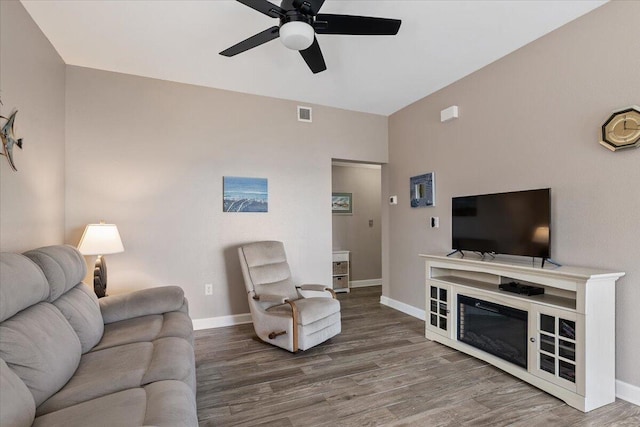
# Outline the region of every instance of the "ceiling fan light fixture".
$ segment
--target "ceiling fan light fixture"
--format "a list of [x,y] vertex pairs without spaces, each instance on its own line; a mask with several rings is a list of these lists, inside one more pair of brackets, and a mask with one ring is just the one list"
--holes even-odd
[[307,23],[302,21],[291,21],[285,23],[280,27],[279,34],[281,41],[287,48],[300,51],[309,48],[313,43],[315,36],[315,32],[313,27]]

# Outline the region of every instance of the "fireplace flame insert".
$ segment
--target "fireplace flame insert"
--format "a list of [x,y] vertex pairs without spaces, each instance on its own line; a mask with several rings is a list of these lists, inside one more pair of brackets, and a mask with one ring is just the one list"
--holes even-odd
[[528,312],[506,306],[459,294],[457,298],[458,308],[458,340],[467,344],[522,367],[527,369],[527,346],[528,324]]

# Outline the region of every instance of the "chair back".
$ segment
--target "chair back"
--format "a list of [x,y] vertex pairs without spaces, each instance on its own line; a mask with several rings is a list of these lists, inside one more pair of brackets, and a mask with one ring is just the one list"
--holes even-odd
[[294,285],[291,279],[291,272],[287,261],[283,243],[278,241],[264,241],[247,244],[242,246],[238,249],[246,288],[248,293],[253,291],[257,295],[265,294],[280,295],[292,300],[298,299],[298,295]]

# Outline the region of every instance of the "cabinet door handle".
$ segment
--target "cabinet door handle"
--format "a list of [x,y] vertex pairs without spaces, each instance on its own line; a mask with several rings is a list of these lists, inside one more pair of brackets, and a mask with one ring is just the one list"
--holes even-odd
[[530,340],[530,342],[535,343],[536,341],[535,337],[531,337]]

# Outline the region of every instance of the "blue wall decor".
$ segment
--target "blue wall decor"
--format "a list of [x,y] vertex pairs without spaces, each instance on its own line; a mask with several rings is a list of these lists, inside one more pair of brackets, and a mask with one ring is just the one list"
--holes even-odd
[[433,172],[421,175],[410,178],[410,199],[411,207],[430,207],[435,206],[435,177]]
[[223,212],[268,212],[268,180],[264,178],[228,177],[223,177]]

